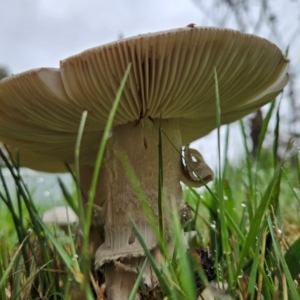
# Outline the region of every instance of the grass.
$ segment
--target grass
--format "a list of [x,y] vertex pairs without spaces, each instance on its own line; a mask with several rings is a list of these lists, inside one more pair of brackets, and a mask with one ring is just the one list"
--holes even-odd
[[[210,191],[206,190],[200,194],[192,188],[184,187],[185,199],[194,212],[194,218],[186,228],[198,231],[195,241],[196,247],[207,247],[215,260],[215,271],[218,284],[228,283],[226,294],[238,299],[259,299],[256,291],[261,291],[263,299],[299,299],[300,248],[299,195],[298,191],[300,184],[298,176],[299,157],[285,158],[275,169],[273,165],[272,153],[263,149],[256,163],[251,162],[249,170],[247,162],[241,162],[240,166],[234,168],[227,162],[227,167],[220,179],[216,180]],[[1,230],[0,269],[0,299],[9,299],[8,294],[12,294],[12,299],[66,299],[67,290],[80,291],[83,280],[83,272],[76,256],[76,241],[63,245],[57,242],[58,237],[45,226],[38,217],[38,212],[19,174],[18,168],[7,161],[8,166],[15,180],[18,192],[17,200],[12,199],[8,190],[0,195],[7,208],[5,222],[5,230]],[[179,255],[187,259],[177,259],[178,254],[169,258],[164,266],[156,266],[148,251],[149,260],[157,274],[164,294],[171,299],[194,299],[195,295],[187,292],[192,290],[196,291],[195,282],[185,279],[194,277],[196,272],[201,271],[201,265],[197,266],[185,253],[180,233],[180,222],[177,217],[173,222],[174,234]],[[224,252],[222,233],[220,229],[221,221],[218,189],[223,188],[224,217],[228,249]],[[12,246],[13,231],[17,233],[18,243]],[[223,295],[220,289],[216,289],[216,296]],[[94,299],[91,289],[88,298]],[[5,188],[5,178],[1,177],[2,183]],[[249,181],[256,186],[251,188]],[[249,174],[253,177],[250,181]]]
[[[168,220],[175,246],[174,253],[168,253],[163,235],[165,225],[161,220],[157,223],[153,218],[133,170],[122,153],[124,169],[132,186],[141,200],[142,206],[155,230],[165,259],[163,265],[157,265],[133,222],[137,237],[144,248],[147,258],[161,285],[154,298],[144,296],[144,299],[181,299],[194,300],[203,288],[207,286],[211,289],[216,299],[300,299],[300,222],[298,217],[300,209],[300,162],[298,154],[290,155],[291,141],[283,158],[278,159],[278,130],[280,122],[274,101],[270,107],[264,122],[256,157],[252,157],[249,150],[243,122],[240,122],[240,132],[244,140],[245,158],[238,166],[233,166],[225,159],[222,169],[219,149],[219,170],[213,184],[202,188],[201,193],[191,188],[184,187],[185,200],[191,209],[193,217],[184,227],[185,232],[197,232],[190,242],[190,250],[186,252],[186,247],[182,237],[182,227],[180,218],[174,210],[170,209]],[[7,160],[1,151],[1,156],[14,179],[17,193],[16,200],[12,196],[13,192],[8,189],[0,168],[0,178],[5,191],[0,193],[0,198],[7,208],[0,211],[2,226],[0,233],[0,299],[95,299],[95,293],[101,299],[101,291],[97,281],[99,276],[93,270],[89,255],[87,241],[83,246],[82,255],[78,258],[78,235],[70,227],[67,235],[62,234],[57,227],[51,231],[40,219],[38,210],[20,174],[18,164]],[[85,215],[79,215],[81,229],[88,237],[95,186],[106,142],[122,89],[122,85],[116,98],[100,148],[88,205],[90,211]],[[277,118],[274,134],[274,143],[271,151],[262,148],[270,119],[274,113]],[[75,180],[79,198],[75,204],[68,188],[60,181],[65,200],[76,211],[83,206],[80,194],[80,182]],[[161,209],[164,192],[162,188],[163,176],[162,162],[160,158],[160,172],[158,187],[159,212],[162,220],[162,214],[169,214]],[[85,114],[82,115],[75,155],[79,166],[80,139],[84,131]],[[129,299],[134,299],[136,291],[146,291],[142,281],[143,265],[139,272],[138,280]],[[215,260],[205,261],[201,253],[206,255],[208,251]],[[220,116],[218,92],[216,104],[217,115]],[[211,264],[214,274],[210,277],[207,264]],[[160,130],[159,151],[163,149]],[[208,281],[215,276],[214,285]],[[78,167],[74,179],[79,178]],[[225,158],[229,149],[225,147]],[[12,244],[13,239],[18,241]]]

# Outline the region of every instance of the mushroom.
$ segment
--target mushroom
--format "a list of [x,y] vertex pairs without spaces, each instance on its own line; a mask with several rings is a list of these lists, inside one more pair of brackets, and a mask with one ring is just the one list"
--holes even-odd
[[[157,239],[141,208],[140,202],[128,180],[120,159],[121,152],[131,165],[155,215],[158,216],[158,132],[161,127],[164,133],[162,138],[163,186],[167,196],[162,203],[165,209],[172,207],[180,211],[183,199],[180,181],[199,187],[203,182],[196,177],[197,172],[207,181],[212,180],[212,172],[197,151],[188,147],[189,143],[206,135],[216,127],[215,72],[217,76],[220,98],[221,120],[222,124],[230,123],[256,110],[276,97],[288,81],[287,71],[289,62],[275,45],[263,38],[227,29],[192,27],[178,29],[128,38],[91,49],[61,61],[59,69],[44,68],[32,70],[3,79],[0,83],[0,140],[20,150],[21,162],[24,151],[23,164],[43,167],[43,161],[39,162],[39,156],[48,158],[63,169],[64,163],[74,164],[74,149],[80,117],[84,110],[88,111],[81,149],[81,182],[83,191],[87,194],[90,186],[97,149],[114,99],[127,66],[132,65],[118,108],[102,165],[94,204],[98,207],[98,225],[104,227],[105,239],[95,254],[96,268],[104,265],[108,299],[127,299],[137,276],[136,267],[142,260],[144,252],[135,236],[130,217],[134,220],[147,246],[153,254],[157,253]],[[149,269],[143,277],[149,288],[155,283]],[[183,145],[187,145],[184,152],[187,163],[183,163],[180,153]],[[169,230],[166,226],[165,236],[170,241]],[[30,160],[37,154],[35,161]],[[100,230],[96,226],[93,231]]]
[[68,225],[71,224],[69,225],[77,224],[78,222],[78,218],[77,216],[71,208],[67,206],[57,206],[46,211],[42,216],[42,221],[46,224],[59,226],[65,233],[68,233]]

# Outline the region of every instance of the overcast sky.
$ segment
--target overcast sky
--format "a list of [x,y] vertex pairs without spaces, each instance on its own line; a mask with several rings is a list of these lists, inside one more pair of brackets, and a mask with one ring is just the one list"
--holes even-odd
[[[121,35],[125,37],[148,32],[152,32],[185,26],[190,23],[194,23],[198,25],[209,26],[223,24],[227,27],[236,28],[234,20],[228,15],[228,19],[218,17],[224,14],[221,7],[214,6],[212,0],[203,1],[199,0],[197,5],[192,0],[153,0],[149,1],[137,0],[41,0],[0,0],[0,65],[8,68],[11,74],[39,67],[58,67],[60,60],[89,48],[115,40]],[[299,71],[300,52],[299,41],[299,18],[300,14],[299,1],[295,0],[271,0],[275,12],[281,16],[279,29],[281,37],[278,41],[272,32],[266,28],[260,28],[258,34],[276,42],[283,51],[290,45],[290,56],[292,60],[292,67]],[[216,145],[216,138],[214,134],[207,139],[203,140],[199,147],[211,162],[217,153],[210,150]],[[250,33],[254,29],[250,26],[256,22],[259,12],[258,0],[253,0],[252,17],[248,20]],[[232,157],[236,155],[237,136],[234,140],[235,147],[231,152]]]
[[143,33],[185,26],[190,23],[194,22],[199,24],[201,19],[201,13],[191,1],[169,0],[144,1],[140,0],[112,0],[108,1],[84,0],[0,0],[2,14],[0,20],[0,64],[8,66],[13,73],[36,67],[45,66],[57,67],[60,60],[66,57],[92,47],[115,40],[121,35],[126,37]]

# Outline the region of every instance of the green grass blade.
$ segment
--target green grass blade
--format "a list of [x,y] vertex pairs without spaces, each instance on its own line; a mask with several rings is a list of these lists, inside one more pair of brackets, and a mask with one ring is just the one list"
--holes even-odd
[[[283,174],[289,187],[293,194],[295,198],[298,202],[299,207],[300,205],[300,199],[298,195],[292,185],[292,184],[288,178],[285,172],[283,170],[282,172]],[[300,169],[300,165],[298,166],[299,165],[295,166]],[[300,186],[300,178],[299,181],[298,185]],[[298,158],[295,160],[298,161]]]
[[[229,214],[230,214],[235,223],[237,224],[239,223],[239,219],[238,215],[236,211],[236,207],[238,204],[232,193],[232,189],[229,181],[225,180],[223,180],[223,184],[224,200],[225,200],[224,203],[225,211]],[[229,232],[234,232],[233,228],[230,223],[226,222]]]
[[299,300],[300,298],[300,297],[296,288],[288,266],[281,251],[280,246],[276,237],[276,235],[274,231],[274,227],[272,219],[269,214],[269,216],[267,216],[267,221],[269,226],[269,230],[271,234],[272,237],[274,250],[279,261],[283,269],[284,275],[286,278],[290,291],[293,300]]
[[[245,154],[246,162],[246,167],[248,180],[249,196],[250,199],[255,199],[255,191],[252,167],[251,155],[249,150],[247,141],[248,141],[243,121],[241,119],[239,122],[242,136]],[[254,215],[254,211],[255,203],[254,204],[254,208],[251,201],[248,201],[247,205],[248,207],[250,220],[252,220]]]
[[78,208],[78,206],[74,200],[74,198],[69,192],[67,188],[64,183],[60,177],[57,178],[61,190],[65,200],[69,206],[70,206],[77,216],[79,215]]
[[43,222],[37,214],[36,216],[37,220],[40,224],[49,239],[53,244],[57,250],[60,256],[63,260],[66,265],[67,269],[73,272],[75,280],[80,283],[82,282],[82,275],[80,271],[79,266],[77,259],[72,259],[65,250],[52,233],[48,228]]
[[240,255],[238,264],[237,269],[237,273],[238,275],[241,271],[242,266],[244,263],[244,259],[249,251],[251,247],[251,245],[255,244],[256,235],[259,230],[261,223],[270,204],[274,190],[280,180],[280,176],[281,170],[280,166],[278,166],[273,177],[267,187],[262,197],[259,207],[257,208],[256,213],[253,219],[247,236],[245,241]]
[[140,270],[139,269],[139,274],[135,283],[131,292],[130,297],[129,295],[129,300],[133,300],[137,299],[135,297],[138,290],[139,286],[142,281],[143,277],[143,274],[148,262],[148,259],[146,258]]
[[49,261],[37,269],[34,273],[32,272],[30,272],[28,278],[26,278],[26,282],[22,282],[22,286],[20,288],[14,296],[12,300],[18,300],[20,299],[20,295],[23,290],[35,279],[38,273],[49,264],[52,263]]
[[293,279],[295,279],[300,273],[300,236],[290,247],[286,253],[285,254],[284,258],[292,278]]
[[163,154],[162,156],[163,151],[162,146],[163,148],[162,141],[162,131],[161,124],[159,124],[158,141],[158,158],[159,156],[158,162],[159,166],[158,171],[159,169],[158,180],[158,207],[159,225],[159,229],[161,237],[161,239],[164,239],[164,222],[163,203]]
[[266,135],[268,126],[272,116],[273,112],[274,109],[276,104],[276,100],[273,100],[271,103],[268,111],[263,122],[263,123],[259,138],[259,143],[257,149],[257,162],[259,159],[262,148],[262,145]]
[[[230,225],[241,240],[241,244],[245,244],[246,238],[242,231],[241,231],[239,226],[234,220],[230,214],[228,213],[226,209],[224,211],[227,220]],[[215,202],[214,203],[211,207],[208,206],[209,209],[219,207],[219,201],[218,197],[214,194],[207,184],[203,181],[203,185],[204,185],[206,189],[212,197],[212,198]],[[258,266],[259,270],[262,274],[263,275],[264,281],[272,293],[274,293],[274,288],[270,282],[270,280],[265,271],[259,264]],[[249,248],[249,254],[251,258],[255,258],[255,253],[252,248]],[[199,196],[193,189],[189,188],[189,189],[193,194],[199,198]],[[168,138],[168,136],[163,132],[166,138],[172,143]],[[175,146],[173,145],[177,152],[181,155],[181,153],[177,150]],[[195,172],[198,176],[201,181],[201,177]],[[206,202],[202,203],[207,206]],[[188,164],[188,161],[185,162]],[[238,277],[239,273],[237,273]]]
[[186,252],[186,248],[183,241],[183,235],[178,214],[174,209],[171,208],[171,212],[173,210],[172,219],[168,218],[170,221],[172,235],[175,240],[176,250],[178,257],[177,256],[178,266],[180,271],[178,276],[180,284],[181,289],[188,299],[196,299],[196,290],[194,274],[191,264],[190,260],[189,260]]
[[258,267],[260,256],[260,252],[262,251],[261,247],[264,235],[264,227],[266,226],[262,226],[262,229],[259,231],[257,244],[256,245],[255,256],[251,265],[251,270],[249,278],[247,291],[251,296],[251,300],[254,299],[256,292],[256,285],[258,272]]
[[82,230],[83,230],[85,222],[84,209],[84,207],[80,185],[80,161],[79,163],[80,155],[80,149],[84,128],[86,122],[87,116],[87,110],[82,113],[80,124],[76,141],[75,150],[75,165],[76,183],[76,187],[78,200],[78,204],[79,214],[78,213],[79,221],[79,225],[81,229]]
[[234,266],[231,262],[231,256],[230,258],[231,251],[229,243],[229,237],[226,223],[225,208],[222,179],[221,153],[220,147],[221,147],[220,135],[221,119],[221,110],[219,90],[217,72],[215,68],[214,72],[215,86],[216,115],[216,118],[218,142],[218,180],[217,182],[218,188],[219,208],[220,212],[219,216],[220,220],[220,225],[219,230],[220,228],[221,239],[222,251],[227,263],[228,273],[228,280],[229,286],[232,290],[235,288],[233,284],[234,279],[233,278],[234,270],[233,266]]
[[[13,267],[16,260],[19,255],[24,244],[25,240],[24,241],[20,246],[19,246],[17,250],[14,254],[7,268],[2,275],[2,277],[0,279],[0,290],[4,288],[7,280]],[[26,240],[28,237],[27,235]]]
[[170,287],[166,280],[160,271],[148,248],[143,239],[133,219],[131,219],[133,226],[134,231],[139,242],[143,249],[148,260],[152,267],[154,272],[156,275],[161,286],[162,290],[169,291],[170,291]]
[[[237,235],[240,240],[241,245],[242,245],[246,242],[246,238],[239,226],[234,220],[230,214],[225,210],[225,212],[226,218],[228,222],[233,229],[232,229]],[[274,288],[271,283],[270,280],[265,271],[259,264],[258,268],[261,273],[262,273],[264,280],[265,283],[271,292],[274,293]],[[219,204],[219,200],[210,189],[207,185],[207,189],[215,201],[213,205],[212,206],[217,208]],[[251,247],[249,249],[249,253],[250,257],[254,259],[255,257],[255,253]],[[191,192],[196,196],[197,194],[194,190],[190,188]],[[239,273],[236,273],[236,279],[239,275]],[[203,204],[207,205],[208,204],[204,202]]]
[[223,172],[223,178],[229,177],[230,175],[229,173],[231,169],[229,167],[228,155],[229,147],[229,141],[230,131],[230,127],[228,124],[226,127],[226,131],[224,151],[224,155]]

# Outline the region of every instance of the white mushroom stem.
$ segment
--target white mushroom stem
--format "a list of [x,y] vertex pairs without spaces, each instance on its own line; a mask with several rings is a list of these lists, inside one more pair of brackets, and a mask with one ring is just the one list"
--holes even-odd
[[[213,178],[213,172],[205,163],[200,153],[193,149],[185,147],[185,166],[183,166],[181,155],[181,136],[177,120],[153,120],[146,118],[138,122],[132,122],[113,128],[112,135],[108,141],[105,156],[101,168],[94,205],[96,212],[91,233],[92,238],[99,236],[104,227],[105,238],[103,244],[101,239],[97,240],[93,246],[95,250],[100,246],[96,252],[95,259],[97,269],[105,264],[105,277],[107,289],[108,299],[127,299],[137,277],[137,272],[133,272],[144,262],[144,252],[134,232],[131,219],[133,219],[147,246],[159,260],[157,239],[147,217],[143,211],[140,199],[136,197],[136,192],[130,183],[128,175],[121,160],[125,157],[133,169],[139,185],[142,189],[148,203],[157,219],[157,226],[159,217],[158,206],[159,162],[159,126],[163,128],[162,141],[163,181],[163,189],[167,197],[163,197],[163,208],[167,210],[176,208],[179,213],[183,207],[183,197],[180,183],[182,179],[187,185],[199,186],[203,185],[201,180],[193,172],[201,176],[206,183]],[[88,192],[90,182],[93,171],[92,167],[86,166],[81,169],[81,183],[84,190]],[[152,271],[149,266],[144,273],[144,281],[150,289],[157,283]],[[171,246],[167,225],[164,233]],[[164,219],[164,224],[169,223]]]
[[[99,220],[98,224],[104,223],[105,240],[96,253],[96,267],[107,266],[106,276],[108,299],[127,299],[132,288],[131,282],[137,277],[136,273],[130,272],[124,277],[124,269],[115,268],[114,261],[130,258],[130,265],[135,268],[144,256],[144,252],[135,235],[130,217],[134,220],[148,248],[154,250],[157,246],[157,239],[142,209],[141,204],[129,182],[127,175],[120,160],[120,154],[125,154],[134,171],[136,176],[154,214],[158,218],[158,185],[159,163],[159,123],[168,137],[172,141],[173,145],[162,135],[163,167],[163,188],[168,197],[164,198],[163,205],[165,209],[175,208],[180,209],[183,199],[180,181],[182,169],[181,164],[181,137],[177,120],[153,120],[146,118],[138,122],[131,122],[125,125],[113,127],[112,135],[107,144],[106,153],[101,168],[95,200],[94,204],[99,208],[103,207],[107,212],[101,211],[101,216],[106,220]],[[91,177],[92,167],[83,167],[81,171],[83,189],[88,190],[88,183]],[[151,270],[148,274],[144,275],[146,281],[150,280]],[[118,276],[118,272],[122,272],[123,276]],[[167,228],[164,236],[168,237]]]

